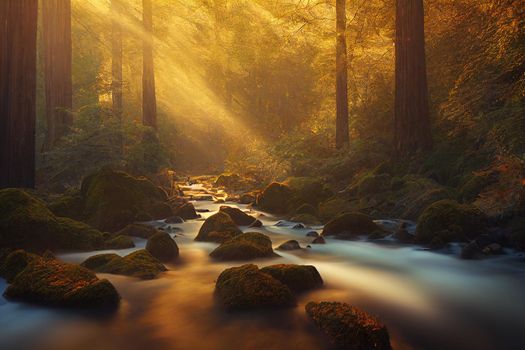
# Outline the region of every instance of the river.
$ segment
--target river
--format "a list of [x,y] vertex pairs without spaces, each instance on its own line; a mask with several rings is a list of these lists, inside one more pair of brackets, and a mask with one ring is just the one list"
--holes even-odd
[[[197,242],[193,240],[203,221],[195,220],[172,226],[171,232],[180,248],[180,260],[173,264],[167,264],[169,270],[156,280],[146,281],[121,276],[100,274],[111,281],[123,297],[119,310],[110,315],[47,308],[7,301],[0,296],[0,349],[70,350],[97,349],[179,349],[184,350],[277,349],[298,350],[329,349],[328,343],[305,317],[304,306],[308,301],[340,301],[347,302],[379,317],[388,327],[394,349],[401,350],[410,349],[441,350],[445,349],[510,350],[525,349],[525,256],[517,254],[509,254],[496,258],[479,261],[462,261],[452,254],[431,252],[416,246],[399,245],[387,240],[380,242],[327,240],[327,244],[290,252],[278,252],[280,258],[253,261],[260,266],[281,263],[311,264],[316,266],[325,281],[324,288],[300,296],[298,307],[286,310],[227,314],[216,305],[213,296],[215,280],[222,270],[242,263],[216,263],[207,256],[217,244]],[[243,229],[262,232],[270,236],[275,247],[288,239],[297,239],[304,248],[313,239],[304,235],[312,229],[294,229],[291,225],[275,227],[278,219],[266,214],[260,218],[264,225],[261,229]],[[136,249],[57,254],[58,258],[78,264],[92,255],[108,252],[124,255],[145,246],[146,240],[135,239]],[[194,203],[197,209],[209,209],[210,213],[202,213],[205,219],[221,206],[210,201],[199,201]],[[6,288],[6,282],[0,278],[0,293]],[[242,209],[247,206],[229,203]]]

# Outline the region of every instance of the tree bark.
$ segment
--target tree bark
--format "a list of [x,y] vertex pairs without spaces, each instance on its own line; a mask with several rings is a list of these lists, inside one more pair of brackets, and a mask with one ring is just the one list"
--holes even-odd
[[153,55],[153,37],[152,32],[153,28],[152,11],[152,7],[151,0],[143,0],[143,23],[144,27],[143,56],[143,125],[157,129],[156,102],[155,81]]
[[122,44],[122,27],[119,21],[122,12],[121,7],[120,0],[111,0],[112,31],[112,111],[114,117],[121,121],[123,109],[123,81],[122,58],[123,53]]
[[347,69],[348,65],[347,58],[346,29],[346,0],[337,0],[336,3],[336,34],[337,38],[336,61],[336,147],[339,149],[349,145],[348,94],[348,86]]
[[72,108],[72,52],[71,29],[71,4],[70,0],[47,0],[42,2],[43,26],[44,66],[46,109],[47,131],[45,149],[50,150],[55,144],[67,131],[71,126],[73,120],[71,112]]
[[395,111],[395,143],[397,151],[403,154],[410,154],[422,150],[428,150],[432,148],[432,141],[431,128],[428,107],[428,94],[425,49],[424,18],[423,0],[396,0],[396,74]]
[[36,108],[36,52],[38,0],[1,0],[0,5],[0,188],[15,187],[34,188],[35,182],[35,130]]

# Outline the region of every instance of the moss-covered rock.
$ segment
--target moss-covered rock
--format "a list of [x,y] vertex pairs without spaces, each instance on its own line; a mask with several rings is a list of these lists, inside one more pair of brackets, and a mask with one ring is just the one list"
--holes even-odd
[[257,220],[256,218],[252,216],[247,214],[241,210],[237,208],[228,206],[221,206],[220,211],[225,213],[229,215],[236,225],[243,226],[248,226],[250,225]]
[[70,219],[55,216],[46,206],[44,202],[19,189],[5,189],[0,191],[0,246],[42,251],[46,249],[58,249],[89,250],[101,248],[104,240],[101,232],[83,223]]
[[438,237],[445,242],[458,241],[463,241],[467,239],[472,239],[484,233],[487,227],[487,219],[479,210],[472,206],[468,205],[463,205],[451,200],[443,200],[434,203],[427,208],[425,210],[418,220],[415,239],[419,243],[430,243],[434,238]]
[[121,258],[118,254],[104,254],[92,256],[82,263],[81,265],[96,272],[129,276],[144,279],[151,279],[155,278],[161,273],[167,270],[165,266],[158,260],[154,257],[146,250],[139,250]]
[[191,203],[185,203],[180,206],[174,210],[174,216],[179,217],[180,217],[185,220],[197,219],[201,216],[196,212],[194,205]]
[[225,173],[218,176],[214,183],[215,187],[224,187],[230,189],[236,189],[243,186],[244,184],[243,178],[240,175],[236,174],[229,173]]
[[249,260],[259,258],[271,257],[275,256],[272,247],[272,242],[266,235],[255,232],[248,232],[234,237],[224,242],[218,247],[210,253],[210,256],[215,259],[225,261],[236,261]]
[[7,282],[11,283],[17,275],[21,272],[33,261],[38,258],[38,256],[27,252],[23,250],[15,250],[7,255],[0,265],[0,277],[1,277],[7,280]]
[[252,192],[248,192],[240,195],[239,199],[239,203],[242,204],[252,204],[256,202],[256,194],[255,194]]
[[260,271],[256,265],[242,265],[244,266],[229,268],[222,272],[217,279],[215,292],[218,299],[223,306],[228,310],[262,309],[280,307],[289,307],[295,305],[295,298],[289,288],[278,280],[267,274]]
[[81,188],[85,206],[84,216],[90,224],[101,230],[113,232],[122,229],[128,224],[142,219],[145,215],[155,219],[162,219],[172,215],[172,211],[167,202],[167,194],[148,180],[144,178],[136,178],[123,172],[108,170],[103,170],[84,179]]
[[137,237],[147,239],[159,232],[155,227],[149,225],[143,224],[132,224],[128,225],[123,229],[117,232],[116,235],[119,235]]
[[179,255],[179,249],[175,241],[171,237],[168,233],[163,232],[159,232],[151,237],[148,241],[146,246],[146,250],[153,256],[161,261],[167,262],[176,259]]
[[295,240],[290,240],[281,244],[277,249],[280,250],[287,251],[296,250],[300,250],[301,248],[299,242]]
[[307,204],[303,204],[296,209],[295,211],[295,215],[307,214],[315,217],[316,216],[318,215],[318,211],[316,207],[311,204],[305,203]]
[[49,259],[35,258],[15,277],[12,283],[6,290],[4,294],[5,298],[52,306],[83,308],[112,308],[117,306],[120,298],[114,286],[108,280],[100,280],[91,272],[87,269],[77,265],[68,264],[55,260]]
[[201,241],[218,242],[215,237],[210,237],[211,232],[221,233],[222,238],[226,236],[231,238],[242,233],[230,216],[224,212],[219,211],[219,212],[207,218],[201,227],[198,234],[195,239],[197,241]]
[[361,213],[353,212],[355,213],[349,213],[343,214],[328,222],[325,226],[322,233],[323,236],[335,236],[339,238],[350,238],[361,235],[368,235],[378,231],[382,231],[382,229],[376,224],[373,221],[369,216]]
[[291,197],[289,200],[289,210],[293,210],[303,204],[309,204],[315,207],[321,202],[331,197],[333,194],[330,189],[328,189],[320,179],[308,177],[292,177],[287,179],[284,183],[286,185],[291,189]]
[[286,185],[276,182],[269,185],[261,192],[257,198],[257,207],[261,209],[272,213],[281,214],[287,213],[289,209],[289,204],[292,192],[290,188]]
[[319,211],[319,217],[324,224],[329,221],[342,214],[351,210],[349,202],[343,199],[339,198],[335,198],[328,200],[319,204],[318,213]]
[[295,214],[290,220],[290,221],[310,225],[320,225],[321,223],[318,218],[312,215],[308,214]]
[[56,216],[65,217],[71,218],[77,220],[83,220],[84,205],[84,201],[79,192],[75,194],[67,194],[63,195],[51,202],[49,208]]
[[319,273],[315,267],[310,265],[279,264],[265,267],[260,270],[262,272],[270,275],[284,284],[294,292],[298,293],[321,287],[323,285],[323,281]]
[[496,172],[492,174],[488,173],[486,174],[474,174],[466,178],[463,183],[459,191],[461,199],[466,202],[470,202],[477,198],[480,193],[486,188],[497,180]]
[[133,241],[129,236],[123,235],[118,235],[114,237],[109,239],[105,242],[105,245],[107,249],[126,249],[135,247],[135,245]]
[[451,197],[449,192],[443,188],[430,189],[432,190],[425,191],[418,196],[412,199],[411,202],[406,204],[406,208],[401,217],[405,219],[416,220],[423,212],[429,205],[436,202],[441,200],[450,199]]
[[373,174],[368,175],[363,177],[358,183],[357,192],[359,196],[368,196],[383,192],[390,190],[391,186],[391,176],[388,174],[381,174],[377,175]]
[[347,304],[335,302],[311,302],[306,305],[305,309],[307,314],[321,331],[326,335],[336,348],[341,349],[366,350],[391,350],[389,335],[385,326],[374,317],[358,309]]

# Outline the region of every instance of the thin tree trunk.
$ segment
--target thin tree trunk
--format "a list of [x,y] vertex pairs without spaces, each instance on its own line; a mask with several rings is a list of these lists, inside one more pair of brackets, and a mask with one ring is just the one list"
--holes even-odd
[[155,129],[157,128],[156,103],[155,82],[153,56],[153,37],[152,32],[153,28],[152,11],[152,7],[151,0],[143,0],[143,21],[145,33],[143,44],[143,123],[145,126],[149,126]]
[[347,60],[346,27],[346,0],[337,0],[336,5],[336,14],[337,18],[336,31],[337,40],[336,61],[336,147],[339,149],[349,145],[348,95]]
[[73,120],[71,112],[72,106],[72,53],[71,30],[71,4],[70,0],[46,0],[42,2],[44,61],[47,132],[45,149],[50,150],[55,144],[67,131],[71,126]]
[[0,188],[11,187],[35,188],[35,130],[36,108],[36,51],[38,0],[1,0],[0,5]]
[[111,0],[112,31],[112,109],[114,118],[115,117],[121,122],[123,107],[123,84],[122,61],[122,27],[119,21],[122,12],[121,7],[120,0]]
[[396,0],[396,83],[395,106],[395,144],[398,152],[408,154],[423,150],[429,150],[432,146],[431,128],[428,107],[428,95],[425,50],[424,17],[423,0]]

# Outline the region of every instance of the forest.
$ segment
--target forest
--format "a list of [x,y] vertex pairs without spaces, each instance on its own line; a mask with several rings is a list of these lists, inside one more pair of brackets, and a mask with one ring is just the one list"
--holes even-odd
[[525,345],[525,6],[523,0],[0,0],[0,348],[28,350],[136,349],[399,350],[519,350]]

